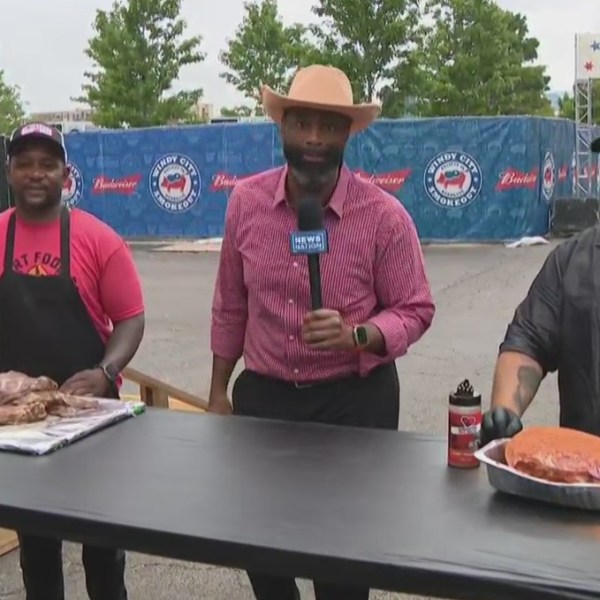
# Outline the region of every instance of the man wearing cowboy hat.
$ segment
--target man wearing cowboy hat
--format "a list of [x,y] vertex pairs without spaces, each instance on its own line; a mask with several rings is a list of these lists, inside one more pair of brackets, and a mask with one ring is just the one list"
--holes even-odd
[[[412,219],[397,199],[353,174],[342,161],[349,136],[368,127],[380,112],[375,104],[353,105],[351,84],[343,72],[332,67],[314,65],[298,71],[286,97],[264,86],[263,103],[266,113],[279,125],[286,165],[239,181],[228,200],[220,261],[214,296],[211,340],[214,361],[208,409],[214,413],[397,430],[399,414],[399,381],[394,361],[425,333],[433,320],[434,308],[417,233]],[[297,228],[296,203],[310,194],[324,205],[324,226],[328,233],[329,251],[321,256],[323,309],[312,311],[306,263],[290,251],[290,236]],[[248,573],[257,600],[294,600],[300,597],[294,579],[262,573]],[[367,600],[370,589],[314,581],[316,600]],[[233,407],[228,398],[228,384],[238,360],[243,357],[245,368],[233,384]]]

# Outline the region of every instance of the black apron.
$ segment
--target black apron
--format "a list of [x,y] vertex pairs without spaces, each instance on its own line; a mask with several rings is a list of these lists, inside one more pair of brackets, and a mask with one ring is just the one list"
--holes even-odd
[[60,243],[61,261],[59,274],[54,276],[34,276],[16,273],[13,269],[16,214],[12,214],[9,220],[5,251],[4,270],[0,280],[0,372],[13,370],[22,372],[32,377],[48,376],[61,385],[77,372],[95,367],[104,357],[105,345],[95,327],[70,274],[70,212],[65,208],[60,215]]

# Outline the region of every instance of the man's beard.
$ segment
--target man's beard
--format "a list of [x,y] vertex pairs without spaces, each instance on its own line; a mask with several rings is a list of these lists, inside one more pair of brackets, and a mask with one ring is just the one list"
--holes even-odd
[[55,208],[61,204],[62,198],[62,189],[58,192],[51,190],[47,190],[45,194],[33,194],[23,191],[18,198],[19,204],[27,210],[35,212],[43,212]]
[[[318,151],[316,150],[309,151],[300,149],[288,144],[283,144],[283,153],[290,169],[301,186],[308,191],[319,191],[333,180],[337,179],[337,174],[343,160],[344,149],[330,148]],[[303,156],[308,153],[317,155],[322,159],[318,162],[307,161]]]

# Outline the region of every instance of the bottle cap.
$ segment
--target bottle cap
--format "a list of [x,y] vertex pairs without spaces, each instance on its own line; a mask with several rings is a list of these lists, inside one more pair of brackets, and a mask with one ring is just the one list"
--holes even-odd
[[467,378],[458,385],[457,390],[449,395],[449,402],[453,405],[465,407],[473,407],[481,405],[481,394],[475,395],[473,386],[472,386]]

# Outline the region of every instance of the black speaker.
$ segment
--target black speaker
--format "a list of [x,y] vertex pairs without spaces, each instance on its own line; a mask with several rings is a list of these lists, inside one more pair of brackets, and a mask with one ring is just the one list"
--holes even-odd
[[577,233],[597,224],[600,222],[600,200],[596,198],[562,198],[554,201],[551,222],[551,234],[556,237],[567,237]]

